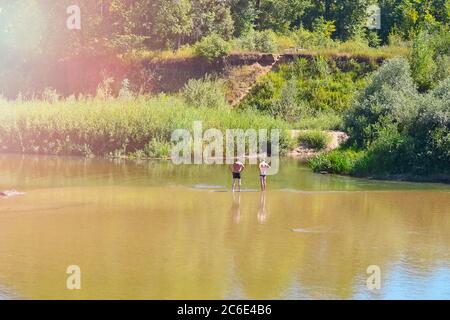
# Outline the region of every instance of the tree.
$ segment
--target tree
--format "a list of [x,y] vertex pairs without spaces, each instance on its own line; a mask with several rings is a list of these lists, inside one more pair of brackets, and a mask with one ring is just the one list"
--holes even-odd
[[391,60],[386,61],[380,69],[375,73],[368,86],[362,91],[350,110],[349,109],[346,115],[345,123],[352,140],[360,147],[364,147],[368,146],[377,139],[381,130],[388,125],[396,125],[400,129],[409,125],[413,120],[417,113],[417,106],[418,96],[409,65],[405,59],[401,58],[396,58]]
[[307,26],[311,28],[314,21],[322,16],[325,21],[334,21],[336,28],[334,35],[337,38],[345,40],[350,38],[358,34],[364,26],[367,20],[367,8],[375,1],[371,0],[341,0],[337,1],[333,0],[320,0],[315,1],[315,5],[310,7],[306,10],[304,22]]
[[158,12],[155,21],[154,35],[159,38],[170,48],[179,48],[184,38],[190,35],[193,29],[193,25],[192,6],[190,1],[186,0],[164,0],[160,2]]
[[234,23],[234,34],[239,37],[240,36],[247,33],[254,28],[258,14],[256,5],[256,1],[252,0],[232,0],[231,5],[231,12]]
[[227,1],[207,0],[191,0],[192,6],[193,31],[191,36],[192,40],[197,41],[203,37],[213,34],[219,35],[225,39],[230,39],[234,30],[234,24],[231,13],[230,7]]
[[285,31],[300,25],[302,16],[307,8],[311,7],[311,0],[261,0],[257,2],[257,10],[258,14],[257,25],[257,29],[272,29],[275,31]]
[[427,29],[429,32],[441,25],[448,25],[450,21],[450,0],[430,0],[426,1],[408,0],[379,0],[379,4],[381,9],[381,22],[382,26],[381,33],[382,38],[386,41],[389,34],[393,31],[399,32],[403,37],[408,39],[414,36],[421,29]]
[[112,0],[109,9],[110,13],[108,17],[108,21],[109,25],[113,26],[113,45],[121,49],[128,50],[131,48],[144,46],[151,47],[157,45],[153,33],[153,28],[155,24],[155,20],[159,9],[159,1],[155,0],[141,0],[137,1],[131,0]]

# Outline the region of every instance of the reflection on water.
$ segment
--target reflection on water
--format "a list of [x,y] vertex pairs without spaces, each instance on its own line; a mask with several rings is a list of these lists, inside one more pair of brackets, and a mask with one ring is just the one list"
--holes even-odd
[[[279,175],[268,178],[268,192],[223,193],[231,183],[227,166],[175,166],[162,162],[119,162],[91,159],[0,156],[0,189],[15,189],[26,192],[24,196],[0,199],[0,297],[85,299],[92,298],[183,299],[277,298],[296,299],[304,298],[359,299],[388,298],[450,298],[450,232],[450,195],[448,186],[442,185],[368,181],[341,177],[315,175],[294,161],[283,161]],[[82,291],[65,290],[67,265],[80,265],[82,272]],[[379,265],[382,271],[382,286],[380,291],[369,291],[366,287],[368,265]],[[259,183],[257,169],[250,167],[243,177],[243,188],[257,189]]]
[[233,200],[231,208],[232,218],[233,216],[233,221],[237,224],[239,224],[241,217],[240,205],[241,199],[241,194],[240,192],[238,193],[233,192]]
[[266,199],[266,192],[261,192],[260,199],[260,201],[258,213],[258,219],[259,223],[263,224],[266,220],[267,218]]

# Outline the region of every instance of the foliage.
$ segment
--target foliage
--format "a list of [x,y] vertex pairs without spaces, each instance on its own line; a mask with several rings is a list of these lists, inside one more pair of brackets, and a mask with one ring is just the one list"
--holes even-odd
[[326,148],[330,142],[331,138],[326,132],[314,130],[312,131],[307,131],[301,132],[298,138],[298,142],[303,145],[309,148],[317,150],[322,150]]
[[433,50],[430,45],[429,36],[426,32],[420,32],[413,43],[412,51],[411,53],[410,60],[413,76],[422,90],[425,90],[430,88],[433,82],[433,77],[437,70],[437,66],[434,59],[434,54]]
[[361,28],[365,24],[367,17],[367,10],[372,1],[364,0],[342,0],[338,1],[324,0],[314,1],[314,6],[310,6],[306,11],[303,19],[307,27],[312,27],[317,18],[322,19],[325,21],[334,21],[336,31],[334,35],[336,38],[346,40],[352,38]]
[[314,20],[312,29],[314,31],[310,31],[302,27],[302,26],[293,32],[293,36],[296,41],[298,47],[303,48],[329,48],[336,47],[337,43],[331,38],[332,35],[336,29],[333,21],[326,21],[322,18]]
[[251,111],[241,112],[220,109],[202,108],[187,105],[184,100],[176,97],[160,96],[153,98],[147,98],[141,96],[132,101],[114,99],[107,101],[91,98],[59,100],[54,103],[37,100],[0,101],[0,148],[5,152],[66,155],[126,155],[137,152],[143,156],[155,155],[159,157],[166,153],[173,130],[183,128],[193,131],[193,121],[202,121],[204,129],[215,128],[224,132],[229,128],[244,129],[281,129],[280,149],[283,153],[289,145],[289,139],[286,131],[287,125],[283,122]]
[[281,118],[290,122],[294,122],[298,120],[301,112],[301,107],[297,100],[297,86],[295,80],[290,80],[283,84],[278,98],[273,101],[269,106],[268,110],[271,115],[278,118]]
[[144,147],[143,152],[146,157],[153,158],[161,158],[166,159],[170,157],[170,152],[172,147],[171,143],[165,141],[161,141],[155,138],[152,138]]
[[303,129],[326,130],[343,130],[343,118],[341,113],[333,112],[318,112],[313,115],[306,115],[301,117],[299,121],[293,124],[293,128],[303,130]]
[[364,152],[357,151],[350,149],[342,150],[344,149],[339,149],[326,153],[322,153],[313,158],[309,162],[309,166],[316,172],[322,172],[338,174],[351,174],[355,165],[363,156]]
[[313,3],[309,0],[262,0],[256,2],[259,3],[259,7],[257,6],[258,13],[257,24],[257,29],[270,29],[281,32],[288,30],[293,27],[297,26],[306,9],[310,7]]
[[276,52],[278,48],[277,41],[277,36],[274,32],[270,30],[260,31],[255,31],[251,30],[242,37],[239,42],[240,47],[245,50],[252,51],[256,51],[266,53],[272,53]]
[[419,30],[426,29],[429,31],[433,31],[441,25],[448,25],[450,21],[450,0],[444,0],[416,1],[412,0],[378,0],[381,10],[381,20],[382,28],[380,31],[382,39],[386,41],[390,34],[395,33],[406,39],[413,37]]
[[309,62],[306,58],[301,58],[297,62],[280,66],[278,71],[270,73],[259,82],[242,104],[241,108],[250,108],[259,110],[275,117],[279,117],[291,122],[297,122],[303,118],[310,118],[315,115],[326,112],[340,112],[350,107],[352,100],[358,89],[362,87],[365,82],[364,77],[373,67],[363,63],[359,64],[351,60],[339,67],[334,62],[323,57],[318,57]]
[[216,34],[211,35],[204,38],[199,42],[195,44],[194,49],[196,53],[200,56],[204,57],[208,60],[211,61],[218,58],[225,56],[230,52],[230,47],[229,43]]
[[234,30],[234,23],[230,7],[226,1],[206,0],[191,0],[192,4],[193,30],[191,37],[194,41],[198,41],[203,37],[213,34],[217,34],[222,38],[228,40],[232,37]]
[[450,37],[447,32],[441,32],[431,35],[427,32],[421,30],[414,39],[411,53],[409,59],[411,66],[413,76],[419,87],[420,91],[425,91],[431,89],[435,83],[450,76],[450,65],[449,61],[450,53]]
[[194,26],[193,18],[191,14],[192,5],[190,1],[186,0],[166,0],[161,2],[155,20],[155,32],[164,40],[167,47],[172,48],[178,48],[182,43],[184,38],[191,34]]
[[413,82],[407,61],[400,59],[396,59],[388,62],[376,73],[371,82],[347,114],[346,123],[353,143],[367,151],[354,165],[352,173],[358,175],[390,176],[395,175],[418,175],[449,174],[450,162],[450,78],[440,82],[431,92],[421,94],[417,91]]
[[190,79],[185,86],[182,92],[182,95],[186,101],[187,105],[195,106],[201,108],[226,108],[227,104],[225,98],[225,89],[223,81],[211,79],[213,78],[209,75],[204,78],[198,80],[194,79]]
[[[229,0],[225,1],[207,0],[81,0],[77,1],[83,15],[82,29],[75,33],[62,27],[68,17],[63,14],[68,6],[73,4],[70,0],[50,1],[26,0],[6,3],[2,5],[3,17],[0,21],[1,38],[0,46],[14,51],[33,55],[43,53],[47,55],[62,57],[111,48],[122,49],[143,47],[147,49],[176,48],[186,44],[192,44],[213,33],[218,34],[223,38],[229,40],[233,35],[239,37],[254,29],[259,31],[270,30],[277,32],[286,33],[301,27],[320,33],[321,27],[326,27],[325,35],[331,35],[336,40],[350,40],[360,33],[366,23],[368,6],[375,2],[371,0],[342,0],[338,1],[326,0]],[[382,19],[379,34],[385,44],[390,34],[397,34],[404,39],[410,39],[422,29],[433,32],[444,26],[448,26],[450,19],[450,0],[431,0],[426,2],[413,0],[380,0]],[[33,21],[33,29],[28,28],[28,21]],[[369,34],[369,39],[374,43],[374,34]]]
[[369,46],[372,47],[378,48],[379,47],[381,43],[381,39],[378,35],[377,32],[372,31],[368,31],[366,37],[367,37],[367,41]]
[[417,106],[416,100],[417,96],[415,85],[411,76],[410,69],[407,61],[401,58],[397,58],[386,62],[374,75],[371,82],[359,96],[354,104],[347,114],[345,120],[347,129],[353,141],[359,146],[363,147],[368,145],[377,137],[378,131],[382,127],[381,123],[388,122],[393,122],[403,126],[408,125],[416,114]]
[[231,2],[231,10],[232,16],[234,23],[234,35],[238,37],[242,35],[246,34],[254,29],[255,22],[258,16],[258,11],[255,1],[251,0],[235,0]]

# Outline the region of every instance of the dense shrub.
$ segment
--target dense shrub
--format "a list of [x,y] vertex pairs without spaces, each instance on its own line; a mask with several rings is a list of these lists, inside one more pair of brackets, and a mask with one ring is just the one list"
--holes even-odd
[[254,109],[270,114],[273,109],[272,106],[276,100],[280,97],[282,89],[286,82],[286,81],[281,74],[276,72],[272,72],[263,77],[255,86],[250,93],[243,102],[241,106],[244,109]]
[[226,108],[227,106],[225,95],[225,87],[223,82],[219,80],[215,80],[209,75],[204,78],[199,80],[195,79],[190,79],[186,84],[182,91],[182,95],[188,104],[194,106],[198,107],[215,108]]
[[364,152],[360,152],[348,149],[344,150],[339,149],[326,153],[322,153],[317,156],[313,158],[309,161],[309,166],[316,172],[323,172],[339,174],[351,174],[356,162],[364,156]]
[[304,129],[325,130],[343,130],[344,127],[343,122],[343,118],[341,114],[336,112],[321,112],[311,115],[307,115],[300,118],[301,119],[292,126],[296,129]]
[[329,23],[327,24],[317,24],[315,31],[310,31],[302,27],[293,32],[293,37],[296,41],[297,47],[302,48],[314,49],[321,48],[332,48],[338,45],[336,42],[331,39],[331,35],[333,31],[333,25]]
[[366,36],[367,38],[368,45],[371,47],[376,47],[376,48],[380,46],[381,42],[381,40],[377,33],[378,32],[372,31],[368,31]]
[[277,39],[277,35],[273,31],[269,30],[261,31],[257,31],[251,30],[246,34],[239,40],[239,44],[242,49],[250,51],[256,51],[266,53],[273,53],[278,50]]
[[430,35],[427,31],[420,31],[414,39],[412,49],[409,58],[413,77],[417,83],[421,92],[426,91],[434,87],[436,83],[450,76],[450,38],[448,30],[444,30]]
[[320,114],[335,114],[335,112],[341,112],[349,107],[358,89],[363,87],[366,75],[370,67],[350,61],[338,67],[334,62],[323,57],[318,57],[311,61],[302,58],[294,63],[281,65],[278,71],[270,73],[261,80],[243,102],[241,107],[256,109],[291,122],[297,122],[304,118],[311,118]]
[[366,150],[363,156],[355,162],[351,172],[356,175],[390,176],[395,175],[421,175],[450,174],[450,78],[438,83],[435,89],[425,94],[420,94],[416,91],[406,60],[397,59],[388,62],[376,73],[371,82],[347,114],[346,124],[351,136],[353,143]]
[[430,171],[441,171],[445,168],[450,171],[450,78],[439,83],[434,90],[429,93],[422,98],[419,103],[419,112],[416,120],[413,125],[409,130],[409,134],[414,140],[417,153],[418,162],[422,163],[423,169]]
[[417,94],[407,61],[401,58],[397,58],[384,63],[382,67],[376,72],[372,79],[370,84],[361,93],[352,107],[347,113],[345,119],[345,124],[351,138],[358,146],[362,147],[366,146],[376,139],[378,134],[378,129],[382,128],[384,123],[395,123],[401,126],[406,126],[410,124],[414,117],[417,111]]
[[356,161],[352,169],[352,173],[356,175],[362,175],[366,176],[371,175],[389,175],[411,173],[412,168],[416,165],[414,151],[414,142],[411,137],[398,131],[396,125],[387,125],[382,129],[380,130],[377,138],[368,148],[363,157],[362,157]]
[[62,100],[52,103],[37,100],[29,101],[10,101],[0,100],[0,148],[3,152],[69,155],[129,155],[152,156],[162,157],[166,155],[172,132],[176,129],[186,128],[192,132],[193,121],[202,121],[203,129],[215,128],[225,133],[225,129],[268,129],[281,129],[280,146],[282,153],[291,145],[285,122],[250,111],[240,112],[232,110],[193,107],[181,99],[162,95],[154,98],[139,97],[134,100],[111,99],[107,101],[91,98]]
[[194,45],[194,49],[196,54],[205,58],[210,61],[228,55],[231,49],[230,44],[226,41],[216,34],[213,34],[203,38],[200,42],[199,42]]
[[298,141],[299,143],[309,148],[317,150],[322,150],[326,148],[330,142],[331,138],[330,135],[325,132],[321,131],[314,130],[312,131],[306,131],[299,134]]
[[144,147],[143,152],[146,157],[153,158],[161,158],[166,159],[170,157],[171,150],[172,146],[170,142],[164,141],[160,141],[159,139],[153,138],[152,140],[147,143]]
[[425,90],[430,89],[433,83],[434,77],[438,67],[436,64],[435,59],[434,50],[431,44],[430,35],[425,32],[420,32],[413,43],[412,49],[410,57],[410,62],[413,76],[419,86],[420,89]]
[[291,80],[283,84],[280,94],[279,98],[272,103],[270,105],[269,113],[275,117],[281,118],[290,122],[294,122],[298,120],[301,112],[301,108],[298,103],[297,94],[297,89],[295,81]]

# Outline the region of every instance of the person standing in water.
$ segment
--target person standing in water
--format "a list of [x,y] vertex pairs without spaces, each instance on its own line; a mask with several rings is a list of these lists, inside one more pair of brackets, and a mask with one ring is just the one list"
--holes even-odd
[[267,172],[269,168],[270,170],[270,165],[268,165],[264,158],[260,163],[259,165],[260,177],[261,191],[266,191],[267,181]]
[[232,182],[232,190],[234,193],[236,183],[238,183],[238,187],[239,193],[241,190],[241,174],[245,168],[244,164],[239,160],[237,160],[230,166],[230,170],[232,171],[233,184]]

